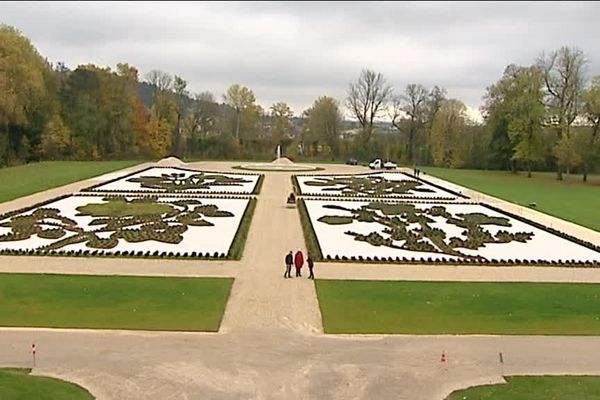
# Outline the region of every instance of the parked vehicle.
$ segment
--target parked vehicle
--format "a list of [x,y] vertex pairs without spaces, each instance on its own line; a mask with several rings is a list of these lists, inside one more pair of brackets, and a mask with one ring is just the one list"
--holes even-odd
[[390,161],[383,162],[381,159],[376,159],[368,165],[372,169],[396,169],[398,165]]
[[346,162],[347,165],[358,165],[358,160],[354,158],[349,158]]

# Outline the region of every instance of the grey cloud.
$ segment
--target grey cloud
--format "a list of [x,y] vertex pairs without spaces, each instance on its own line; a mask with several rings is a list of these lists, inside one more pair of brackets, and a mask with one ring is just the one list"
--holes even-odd
[[183,76],[192,91],[212,90],[218,98],[230,83],[239,82],[252,88],[265,109],[273,101],[288,101],[298,114],[320,95],[331,95],[343,101],[348,84],[365,67],[383,72],[398,94],[411,82],[448,87],[449,95],[460,99],[473,108],[478,108],[486,87],[498,79],[507,64],[531,64],[542,51],[549,51],[564,45],[576,45],[584,50],[590,60],[588,72],[593,76],[600,72],[600,28],[595,21],[600,13],[600,3],[588,2],[480,2],[417,2],[413,3],[379,2],[229,2],[225,3],[193,2],[176,3],[166,2],[137,3],[97,2],[36,3],[2,2],[0,6],[0,21],[18,27],[50,61],[65,61],[71,68],[82,62],[113,66],[118,62],[128,62],[144,73],[152,69],[160,69]]

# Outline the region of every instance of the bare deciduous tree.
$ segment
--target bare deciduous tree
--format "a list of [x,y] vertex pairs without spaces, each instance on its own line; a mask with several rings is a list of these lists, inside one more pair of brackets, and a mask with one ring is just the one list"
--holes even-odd
[[404,94],[397,97],[393,100],[393,107],[391,116],[392,120],[392,124],[401,134],[405,134],[407,138],[407,148],[408,162],[414,163],[414,144],[417,136],[424,126],[426,117],[428,93],[425,87],[419,84],[409,84],[406,88]]
[[392,88],[387,83],[383,75],[368,69],[363,69],[357,81],[350,84],[346,105],[358,120],[362,128],[362,136],[365,144],[369,142],[373,133],[373,124],[378,115],[384,112],[387,104],[392,94]]
[[156,87],[160,91],[171,91],[173,84],[173,79],[171,75],[163,71],[159,70],[152,70],[146,74],[146,79],[148,83]]

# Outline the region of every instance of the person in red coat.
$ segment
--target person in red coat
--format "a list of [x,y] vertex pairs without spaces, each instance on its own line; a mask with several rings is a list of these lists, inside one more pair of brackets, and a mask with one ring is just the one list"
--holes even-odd
[[294,258],[294,262],[296,270],[296,277],[301,277],[301,270],[304,263],[304,258],[303,253],[299,250],[298,250]]

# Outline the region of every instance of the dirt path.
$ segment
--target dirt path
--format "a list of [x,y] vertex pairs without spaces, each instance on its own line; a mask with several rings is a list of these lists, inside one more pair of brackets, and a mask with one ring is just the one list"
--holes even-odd
[[[466,336],[341,336],[323,335],[319,311],[313,284],[306,277],[283,280],[283,256],[304,244],[297,210],[285,208],[285,200],[291,188],[290,173],[266,173],[242,261],[211,262],[163,260],[0,257],[0,272],[36,272],[176,276],[232,276],[235,281],[220,332],[216,334],[114,331],[0,328],[0,366],[31,367],[30,343],[36,343],[38,354],[34,373],[59,377],[85,386],[99,399],[375,399],[440,400],[453,390],[468,386],[502,381],[498,352],[504,353],[504,374],[600,374],[600,337]],[[326,263],[317,265],[317,278],[350,279],[600,282],[600,270],[559,268],[443,266],[359,265]],[[495,204],[585,238],[600,244],[599,234],[557,219],[495,199],[489,199]],[[0,211],[24,206],[90,185],[88,180],[0,205]],[[365,172],[364,168],[326,165],[326,173]],[[192,164],[205,169],[227,171],[236,163],[210,163]],[[445,368],[439,360],[442,350],[449,356]]]

